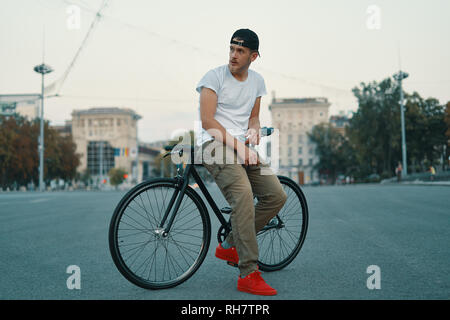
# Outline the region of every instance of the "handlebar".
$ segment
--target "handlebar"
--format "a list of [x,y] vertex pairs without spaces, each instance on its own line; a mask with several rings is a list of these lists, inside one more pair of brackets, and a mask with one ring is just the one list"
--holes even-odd
[[[260,133],[261,137],[269,136],[274,132],[274,128],[272,127],[264,127],[260,128]],[[169,152],[164,157],[170,154],[170,153],[173,149],[176,146],[174,145],[167,145],[163,147],[165,150]]]
[[261,128],[261,137],[268,136],[269,136],[274,132],[274,128],[272,127],[265,127]]

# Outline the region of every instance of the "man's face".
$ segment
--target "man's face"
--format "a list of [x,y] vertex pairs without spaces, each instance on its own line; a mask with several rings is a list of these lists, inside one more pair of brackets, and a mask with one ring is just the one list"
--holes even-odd
[[255,52],[252,53],[250,49],[246,47],[241,46],[234,44],[230,44],[229,61],[229,67],[231,72],[239,72],[244,71],[249,68],[250,64],[255,60],[258,54]]

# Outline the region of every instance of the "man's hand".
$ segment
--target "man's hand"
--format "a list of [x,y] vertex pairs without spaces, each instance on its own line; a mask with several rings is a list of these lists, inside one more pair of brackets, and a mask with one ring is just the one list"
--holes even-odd
[[245,147],[237,149],[237,154],[239,158],[243,161],[245,165],[256,165],[260,163],[257,152],[252,149],[245,146]]
[[246,135],[245,133],[245,138],[247,138],[245,142],[245,144],[258,145],[259,145],[260,139],[260,131],[253,128],[249,128],[247,131]]

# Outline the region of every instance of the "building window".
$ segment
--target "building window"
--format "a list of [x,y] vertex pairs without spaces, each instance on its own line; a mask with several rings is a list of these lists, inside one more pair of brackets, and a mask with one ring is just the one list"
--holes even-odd
[[290,146],[288,149],[288,156],[291,156],[292,154],[292,149]]
[[290,133],[288,136],[288,144],[292,143],[292,136]]
[[302,154],[302,147],[298,147],[298,154]]
[[312,155],[314,154],[314,149],[313,148],[309,148],[309,154]]
[[121,119],[117,119],[117,126],[119,126],[120,128],[121,123]]
[[291,158],[290,160],[289,158],[288,162],[289,166],[292,166],[292,162],[293,163]]
[[313,165],[313,160],[311,157],[309,160],[309,164],[310,166]]
[[303,162],[301,158],[299,158],[298,161],[298,165],[301,166],[303,165]]
[[299,134],[301,135],[298,135],[298,142],[301,143],[303,142],[303,135]]
[[114,150],[110,144],[106,141],[90,141],[87,147],[87,167],[91,175],[107,175],[110,169],[115,167]]

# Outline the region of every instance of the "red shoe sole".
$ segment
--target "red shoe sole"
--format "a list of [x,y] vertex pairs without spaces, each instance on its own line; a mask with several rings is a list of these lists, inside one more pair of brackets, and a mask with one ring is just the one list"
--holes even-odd
[[277,291],[271,291],[269,292],[265,291],[261,291],[255,290],[241,286],[238,285],[237,289],[242,292],[244,292],[256,295],[271,296],[276,295],[277,293]]
[[215,255],[218,258],[226,261],[230,263],[235,264],[237,265],[238,263],[239,262],[230,257],[226,255],[222,255],[216,252]]

